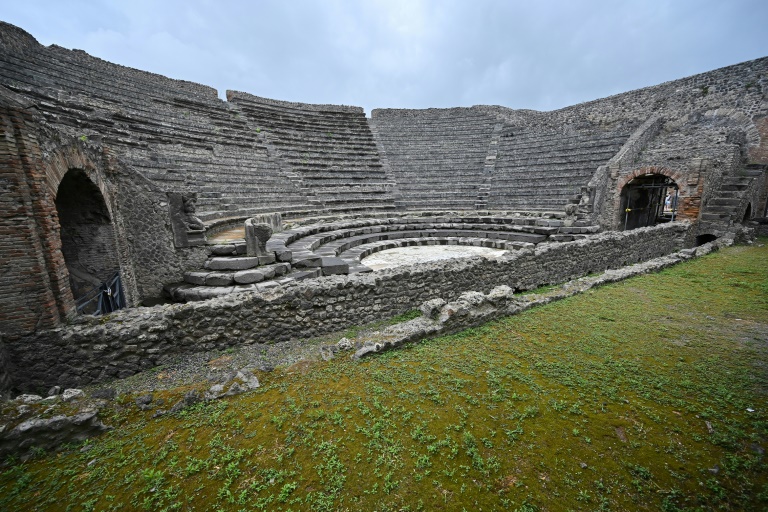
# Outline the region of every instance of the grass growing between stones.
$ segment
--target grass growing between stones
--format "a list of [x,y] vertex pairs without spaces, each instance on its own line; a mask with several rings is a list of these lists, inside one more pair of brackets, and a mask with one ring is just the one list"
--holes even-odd
[[[104,421],[117,429],[82,446],[4,468],[0,480],[0,509],[13,510],[480,510],[555,511],[578,510],[768,510],[768,470],[764,454],[768,441],[768,247],[736,247],[651,275],[635,278],[477,328],[357,362],[342,360],[298,364],[261,375],[262,389],[234,398],[199,404],[176,415],[152,419],[152,411],[139,411],[129,398],[113,403]],[[168,391],[167,404],[185,390]]]

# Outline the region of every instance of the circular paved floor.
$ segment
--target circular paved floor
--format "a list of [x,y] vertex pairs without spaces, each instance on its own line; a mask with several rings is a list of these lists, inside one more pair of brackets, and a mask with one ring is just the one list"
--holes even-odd
[[413,246],[391,249],[375,253],[363,259],[361,263],[375,270],[379,270],[411,264],[458,258],[464,258],[474,256],[483,256],[489,258],[498,258],[506,250],[469,246],[452,246],[437,245],[433,246]]

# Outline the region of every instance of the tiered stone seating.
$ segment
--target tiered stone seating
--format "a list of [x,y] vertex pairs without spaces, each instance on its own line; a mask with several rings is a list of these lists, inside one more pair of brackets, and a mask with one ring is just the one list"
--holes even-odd
[[491,179],[487,202],[488,208],[510,208],[540,210],[562,210],[569,200],[580,191],[580,187],[586,185],[598,167],[614,156],[630,135],[622,133],[602,133],[567,135],[561,133],[519,132],[515,129],[506,129],[501,135],[495,168]]
[[312,105],[271,100],[243,93],[228,91],[228,98],[231,103],[241,108],[249,120],[260,132],[265,134],[269,143],[275,147],[280,158],[316,206],[327,211],[384,211],[394,209],[394,200],[391,190],[393,185],[385,173],[373,136],[369,128],[362,108],[325,105]]
[[377,218],[361,218],[300,226],[277,233],[267,242],[267,251],[274,254],[274,263],[261,265],[258,258],[244,256],[246,249],[244,240],[228,241],[208,246],[211,256],[201,270],[184,273],[184,282],[167,285],[164,290],[176,301],[202,300],[228,294],[256,290],[261,291],[300,280],[328,275],[357,273],[372,271],[359,261],[371,253],[402,246],[428,245],[466,245],[511,250],[530,248],[545,242],[565,242],[589,236],[599,231],[599,227],[587,225],[584,221],[567,222],[562,219],[530,216],[502,216],[432,215],[410,216],[405,215]]
[[476,209],[480,187],[484,180],[484,167],[489,145],[497,120],[493,117],[471,108],[402,110],[378,109],[373,111],[371,121],[375,126],[397,183],[400,196],[397,205],[410,209],[448,209],[471,210]]
[[306,195],[282,172],[275,158],[269,155],[265,142],[237,109],[218,98],[214,89],[112,64],[76,51],[30,44],[24,58],[4,53],[0,57],[0,79],[4,85],[34,101],[49,122],[79,137],[99,139],[120,153],[122,159],[165,190],[199,192],[198,212],[203,219],[224,216],[236,211],[286,211],[309,208]]

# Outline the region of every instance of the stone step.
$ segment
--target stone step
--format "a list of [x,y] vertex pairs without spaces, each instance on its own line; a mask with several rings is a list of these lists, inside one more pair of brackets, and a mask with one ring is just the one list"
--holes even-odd
[[226,257],[213,257],[208,259],[204,265],[205,269],[214,271],[229,270],[242,270],[251,269],[263,265],[267,265],[275,262],[274,254],[273,256],[253,257],[244,256]]
[[196,285],[205,286],[231,286],[237,284],[247,284],[256,283],[272,279],[276,276],[282,276],[288,273],[291,269],[290,263],[275,263],[277,264],[265,265],[257,268],[228,272],[197,271],[184,273],[184,282]]
[[724,207],[738,207],[741,202],[741,198],[714,197],[710,202],[709,205],[710,208],[719,206]]

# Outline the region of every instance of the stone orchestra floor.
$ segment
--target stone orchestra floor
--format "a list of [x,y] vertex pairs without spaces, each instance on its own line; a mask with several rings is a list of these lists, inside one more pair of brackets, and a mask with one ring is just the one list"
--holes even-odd
[[360,261],[374,271],[406,265],[442,260],[478,256],[495,259],[499,257],[506,251],[499,249],[469,246],[450,246],[437,245],[433,246],[413,246],[391,249],[375,253]]

